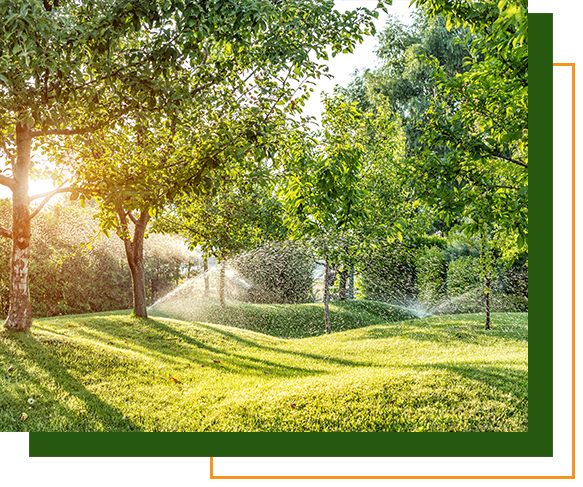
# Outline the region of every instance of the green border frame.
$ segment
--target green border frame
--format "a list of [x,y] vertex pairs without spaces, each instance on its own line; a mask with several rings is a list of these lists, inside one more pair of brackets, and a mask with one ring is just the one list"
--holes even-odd
[[552,14],[537,14],[529,15],[530,43],[529,47],[530,97],[529,115],[530,147],[530,211],[529,322],[529,426],[527,432],[517,433],[312,433],[87,433],[30,433],[29,455],[33,457],[207,457],[276,456],[280,457],[309,456],[355,456],[378,457],[404,456],[421,457],[449,456],[472,457],[505,456],[509,457],[552,456],[552,210]]

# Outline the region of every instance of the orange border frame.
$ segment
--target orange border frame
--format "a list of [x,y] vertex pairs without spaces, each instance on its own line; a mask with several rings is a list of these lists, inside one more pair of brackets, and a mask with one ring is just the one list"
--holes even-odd
[[553,457],[483,458],[436,457],[426,458],[216,458],[209,458],[208,479],[384,479],[575,479],[575,270],[574,266],[575,258],[575,61],[554,61],[553,68],[553,281]]

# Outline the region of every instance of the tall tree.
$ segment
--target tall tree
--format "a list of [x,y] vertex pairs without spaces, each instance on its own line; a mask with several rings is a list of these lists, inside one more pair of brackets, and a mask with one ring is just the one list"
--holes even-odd
[[[440,0],[418,0],[430,13],[446,15],[449,25],[467,25],[474,34],[465,72],[452,77],[435,64],[436,91],[425,117],[423,141],[424,150],[411,166],[411,172],[423,197],[439,207],[444,219],[457,218],[461,228],[467,235],[479,237],[483,251],[485,291],[488,298],[491,292],[492,248],[501,246],[498,242],[507,241],[504,246],[526,247],[528,232],[528,37],[526,0],[502,0],[496,4],[477,2],[457,2],[453,4]],[[489,308],[486,327],[490,325]]]
[[419,138],[422,133],[417,124],[430,106],[435,87],[434,66],[426,61],[430,59],[436,63],[447,73],[452,76],[465,70],[464,59],[469,53],[466,37],[469,31],[461,27],[448,29],[446,17],[439,15],[433,17],[421,8],[412,13],[413,21],[409,26],[395,17],[389,16],[383,29],[377,36],[378,44],[376,51],[378,67],[355,73],[350,84],[342,90],[351,101],[357,101],[359,109],[364,112],[376,112],[378,107],[388,103],[392,111],[401,118],[403,126],[407,151],[410,156],[420,148]]
[[340,94],[333,97],[324,97],[325,111],[322,118],[322,131],[316,136],[299,132],[291,144],[287,154],[285,182],[280,191],[280,195],[286,209],[286,220],[294,237],[305,242],[314,250],[316,258],[324,265],[324,287],[323,294],[325,329],[326,333],[332,333],[329,314],[330,282],[339,265],[362,243],[358,232],[361,220],[365,218],[365,199],[367,194],[362,181],[363,160],[362,127],[363,116],[356,108],[356,103],[348,103]]
[[[1,235],[12,239],[10,310],[4,326],[10,329],[25,331],[31,326],[31,306],[29,292],[30,222],[52,195],[65,189],[59,189],[45,197],[31,212],[29,203],[36,198],[28,196],[28,180],[34,161],[32,154],[36,143],[54,135],[67,136],[89,132],[118,120],[127,113],[170,103],[166,97],[164,71],[176,64],[172,48],[173,39],[168,24],[173,8],[166,2],[144,2],[139,0],[80,2],[70,0],[54,1],[31,0],[26,2],[7,0],[0,4],[0,131],[3,155],[8,159],[8,167],[0,177],[0,183],[12,190],[13,216],[12,229],[2,229]],[[150,42],[137,41],[135,35],[141,31],[150,31]]]

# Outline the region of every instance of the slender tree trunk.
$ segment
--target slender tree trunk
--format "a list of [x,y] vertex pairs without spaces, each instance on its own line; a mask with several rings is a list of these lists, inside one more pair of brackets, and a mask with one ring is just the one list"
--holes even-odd
[[7,318],[4,324],[4,328],[20,331],[28,331],[32,324],[32,310],[30,298],[29,279],[30,246],[31,234],[31,222],[29,209],[28,183],[30,168],[30,159],[32,139],[28,125],[16,125],[17,155],[13,170],[13,210],[12,247],[10,281],[10,306]]
[[491,277],[487,276],[485,279],[485,300],[486,316],[486,320],[485,329],[488,330],[492,327],[490,325],[491,323],[491,316],[490,318],[491,310],[490,302],[491,288]]
[[220,304],[222,308],[226,307],[225,296],[225,262],[223,262],[220,266],[219,290],[220,300]]
[[208,259],[206,256],[203,260],[203,269],[204,283],[205,287],[204,296],[209,296],[210,292],[210,288],[208,270]]
[[339,299],[342,300],[346,300],[347,298],[347,285],[349,274],[349,270],[348,268],[344,268],[341,272],[339,272],[340,276],[339,285]]
[[[138,317],[147,318],[145,278],[143,255],[143,248],[145,231],[150,218],[149,214],[146,210],[142,210],[139,218],[134,223],[134,234],[132,239],[126,236],[123,240],[132,279],[133,297],[133,314]],[[126,215],[121,208],[118,212],[122,226],[127,232],[127,224]]]
[[323,299],[324,303],[324,309],[325,329],[327,334],[331,333],[331,329],[329,311],[329,284],[330,270],[329,266],[328,259],[326,259],[325,264],[324,287]]

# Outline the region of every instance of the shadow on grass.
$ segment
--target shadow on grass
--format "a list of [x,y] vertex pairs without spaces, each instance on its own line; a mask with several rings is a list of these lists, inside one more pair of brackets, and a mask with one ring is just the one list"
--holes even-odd
[[260,344],[251,340],[246,339],[239,336],[230,334],[223,330],[218,329],[210,325],[203,323],[196,323],[197,326],[205,328],[241,343],[256,348],[271,351],[275,353],[296,356],[311,359],[317,361],[324,361],[338,365],[354,367],[365,367],[374,365],[369,362],[357,362],[349,360],[313,354],[282,349],[276,347],[272,347]]
[[483,324],[477,323],[450,322],[418,321],[409,321],[394,325],[388,324],[382,327],[373,327],[365,330],[359,339],[376,339],[391,338],[396,336],[423,342],[436,342],[440,343],[458,341],[470,344],[481,345],[489,344],[496,347],[496,339],[513,340],[526,343],[528,339],[527,334],[519,327],[512,328],[507,325],[501,325],[493,324],[491,330],[485,330]]
[[[0,355],[8,357],[14,368],[10,378],[14,385],[13,392],[0,410],[0,414],[24,399],[32,386],[39,396],[26,421],[21,421],[20,416],[14,423],[12,431],[96,431],[102,428],[106,431],[140,431],[141,428],[123,416],[122,412],[108,404],[85,388],[83,384],[70,374],[58,358],[51,354],[40,341],[29,333],[25,333],[2,330],[0,334]],[[55,384],[55,388],[79,399],[85,405],[82,413],[56,400],[45,400],[57,394],[54,390],[50,390],[46,384],[46,376],[40,377],[33,373],[35,367],[44,371]],[[16,353],[9,348],[8,343],[13,345],[21,353]],[[34,366],[25,363],[30,360]],[[58,426],[51,429],[53,423]],[[7,387],[3,393],[8,393]]]
[[528,372],[526,371],[506,366],[494,366],[489,363],[472,362],[471,364],[442,363],[411,365],[411,369],[436,370],[434,369],[448,371],[467,379],[481,382],[502,391],[513,394],[524,401],[528,396]]
[[[213,352],[236,360],[236,369],[241,366],[245,369],[251,369],[263,373],[267,367],[272,370],[272,368],[280,369],[283,373],[281,375],[297,374],[308,375],[324,374],[329,372],[325,370],[309,369],[291,366],[280,363],[253,357],[232,352],[228,352],[217,348],[207,347],[212,348]],[[177,330],[159,321],[148,319],[148,323],[167,334],[178,337],[190,345],[196,346],[197,342],[188,335]],[[234,335],[230,335],[211,326],[198,323],[197,325],[214,332],[242,342],[249,346],[259,350],[263,349],[272,351],[278,353],[283,353],[281,349],[270,347],[266,347],[255,342],[243,339]],[[324,360],[324,357],[311,356],[315,360]],[[250,361],[253,365],[245,362]],[[222,368],[229,368],[224,366]],[[240,372],[240,370],[235,371]]]
[[[96,321],[88,319],[83,322],[85,329],[75,326],[74,333],[80,336],[111,347],[122,353],[131,352],[153,357],[168,362],[173,360],[186,361],[239,374],[280,376],[301,375],[305,376],[330,373],[325,369],[296,367],[268,359],[254,357],[252,353],[242,354],[234,350],[228,350],[226,341],[225,348],[214,347],[186,333],[175,329],[159,320],[148,318],[132,318],[132,322],[117,321],[115,329],[111,331],[111,324],[104,324],[103,320]],[[259,353],[263,350],[279,354],[286,351],[273,347],[264,346],[258,343],[231,335],[210,325],[196,324],[202,328],[221,337],[228,338],[229,342],[239,341]],[[309,354],[302,354],[298,352],[297,355],[302,355],[315,361],[332,362],[336,359]],[[338,360],[342,365],[363,365],[349,362]],[[131,348],[123,343],[129,341],[139,349]],[[135,328],[141,328],[142,333],[135,333]],[[93,328],[94,333],[86,328]]]

